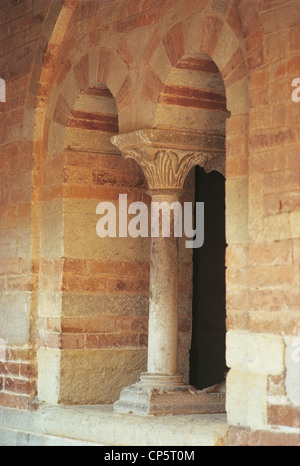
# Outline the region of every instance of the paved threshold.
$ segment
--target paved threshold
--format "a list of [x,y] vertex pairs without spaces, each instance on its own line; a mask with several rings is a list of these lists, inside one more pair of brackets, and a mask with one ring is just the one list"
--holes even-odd
[[43,406],[37,413],[37,424],[39,431],[45,435],[60,436],[70,439],[96,443],[105,446],[221,446],[226,445],[226,436],[228,428],[226,414],[171,416],[143,416],[113,412],[113,406],[83,406]]

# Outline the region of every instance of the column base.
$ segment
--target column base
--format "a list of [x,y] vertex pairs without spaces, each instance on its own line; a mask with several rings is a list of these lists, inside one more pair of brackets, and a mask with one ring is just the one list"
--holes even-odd
[[225,393],[206,392],[205,390],[197,390],[193,387],[184,383],[181,373],[171,376],[145,373],[141,375],[141,380],[135,384],[125,388],[121,391],[120,398],[114,405],[114,410],[120,412],[131,413],[139,415],[177,415],[202,414],[225,413]]

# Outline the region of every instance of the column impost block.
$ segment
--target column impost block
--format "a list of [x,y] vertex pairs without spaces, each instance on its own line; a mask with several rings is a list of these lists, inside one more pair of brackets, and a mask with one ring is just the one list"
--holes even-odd
[[225,156],[225,137],[220,135],[207,133],[192,133],[179,131],[158,129],[142,129],[134,132],[115,136],[111,138],[112,143],[119,148],[122,154],[123,158],[132,158],[141,166],[148,184],[149,190],[182,190],[187,176],[189,172],[194,166],[198,165],[209,171],[215,168],[212,160],[218,161],[217,166],[219,170],[224,172],[225,168],[224,160]]

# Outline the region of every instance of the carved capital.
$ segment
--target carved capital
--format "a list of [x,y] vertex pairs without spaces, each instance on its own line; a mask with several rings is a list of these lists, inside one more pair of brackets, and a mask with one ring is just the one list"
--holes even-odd
[[150,190],[182,190],[187,176],[190,170],[197,165],[204,167],[212,158],[224,155],[225,145],[224,137],[217,135],[202,133],[202,134],[173,131],[149,129],[150,130],[141,130],[131,133],[115,136],[111,140],[121,151],[123,158],[132,158],[141,166],[147,181]]
[[226,160],[225,156],[217,156],[207,161],[204,166],[204,171],[207,173],[211,173],[212,171],[216,171],[220,173],[225,177],[226,177]]
[[151,155],[145,151],[137,148],[136,150],[126,151],[122,154],[124,158],[132,158],[141,166],[150,190],[166,189],[179,190],[183,189],[184,183],[188,174],[192,167],[196,165],[204,166],[208,159],[209,154],[199,153],[197,154],[193,152],[189,153],[183,150],[164,149],[157,151]]

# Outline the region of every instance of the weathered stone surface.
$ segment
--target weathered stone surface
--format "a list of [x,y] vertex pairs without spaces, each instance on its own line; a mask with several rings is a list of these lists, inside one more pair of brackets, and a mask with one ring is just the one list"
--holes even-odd
[[267,377],[264,375],[250,373],[242,370],[233,370],[231,369],[226,379],[226,410],[229,424],[248,426],[255,428],[267,425]]
[[228,428],[225,414],[178,416],[165,416],[161,417],[151,416],[135,416],[128,414],[114,413],[111,406],[101,406],[97,407],[46,407],[38,413],[37,421],[40,431],[50,435],[62,434],[66,438],[79,439],[83,441],[91,441],[105,445],[134,446],[174,446],[179,444],[184,446],[209,445],[221,446],[226,444],[226,432]]
[[59,397],[61,402],[65,404],[110,404],[114,402],[118,399],[121,389],[125,386],[132,383],[137,380],[141,371],[145,369],[146,357],[146,350],[125,349],[119,350],[115,350],[93,350],[93,352],[82,350],[64,350],[61,355],[60,378],[60,384]]
[[281,374],[284,370],[284,352],[285,348],[283,339],[279,336],[264,334],[251,333],[246,331],[235,331],[233,330],[228,332],[226,337],[227,351],[226,357],[228,366],[236,370],[241,370],[246,369],[251,373],[255,374],[272,375]]
[[149,372],[141,375],[141,380],[135,384],[125,388],[121,392],[119,400],[114,405],[115,411],[120,412],[132,413],[138,415],[154,415],[158,416],[167,415],[208,414],[221,413],[225,412],[225,399],[226,397],[224,393],[209,393],[204,390],[200,391],[184,383],[181,374],[171,376],[169,375],[151,374]]
[[24,293],[0,295],[0,338],[6,342],[6,345],[24,345],[28,344],[29,332],[29,320],[30,298],[29,293],[23,292]]

